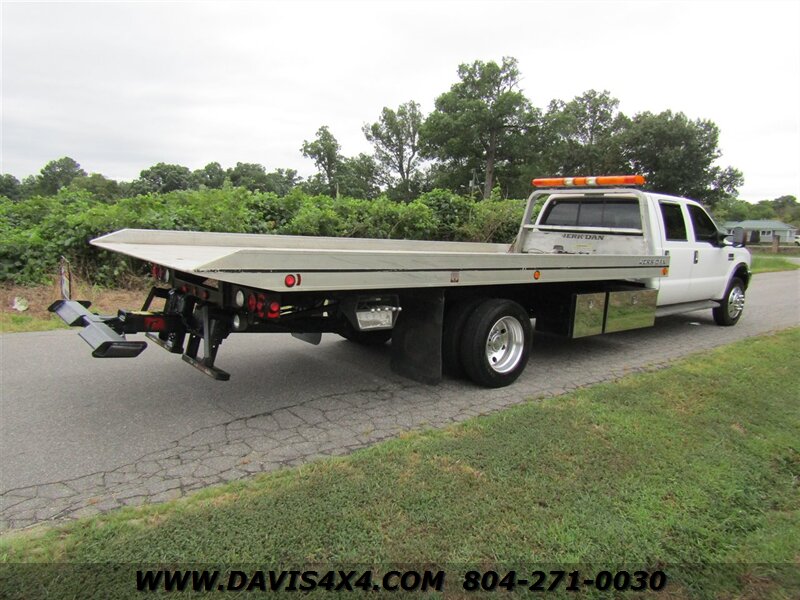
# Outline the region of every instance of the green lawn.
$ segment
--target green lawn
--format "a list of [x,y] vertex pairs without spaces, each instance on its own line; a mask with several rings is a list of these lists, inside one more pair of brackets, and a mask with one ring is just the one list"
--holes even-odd
[[782,271],[793,270],[800,269],[800,264],[790,261],[783,257],[777,256],[753,255],[752,270],[753,273],[760,273]]
[[[380,568],[431,563],[442,566],[451,577],[467,568],[514,567],[524,570],[545,563],[547,569],[663,569],[670,579],[664,598],[798,598],[800,589],[800,329],[742,342],[684,360],[672,367],[526,404],[442,430],[413,433],[354,454],[203,491],[182,501],[120,511],[51,528],[0,537],[0,562],[113,563],[167,565],[208,564],[290,569],[314,563],[332,568],[369,564]],[[52,577],[27,567],[5,565],[5,590],[35,598],[34,588],[56,596],[86,596],[86,584],[76,570],[63,569],[56,584],[33,588]],[[104,596],[134,595],[131,574],[121,579],[106,578]],[[481,597],[455,587],[453,597]]]
[[17,333],[41,331],[47,331],[57,329],[65,329],[69,327],[58,317],[54,315],[50,318],[42,318],[25,314],[14,314],[9,311],[0,313],[0,332],[5,333]]

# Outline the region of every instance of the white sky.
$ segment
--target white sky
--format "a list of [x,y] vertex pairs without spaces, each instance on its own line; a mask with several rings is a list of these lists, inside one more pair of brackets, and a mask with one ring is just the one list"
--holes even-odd
[[430,0],[381,1],[171,2],[22,3],[2,0],[2,148],[0,170],[20,178],[39,171],[46,162],[68,154],[89,171],[128,181],[156,162],[180,163],[194,170],[214,160],[229,168],[239,161],[261,163],[269,170],[288,167],[310,176],[315,166],[298,151],[304,140],[311,140],[319,126],[328,125],[348,156],[372,151],[360,127],[376,120],[382,108],[415,99],[429,113],[436,97],[456,82],[459,63],[518,58],[525,92],[534,105],[544,108],[552,98],[569,100],[589,89],[607,90],[618,99],[623,113],[670,110],[714,121],[720,128],[721,165],[738,167],[746,177],[739,196],[752,201],[790,194],[800,197],[800,1],[787,1],[485,2]]

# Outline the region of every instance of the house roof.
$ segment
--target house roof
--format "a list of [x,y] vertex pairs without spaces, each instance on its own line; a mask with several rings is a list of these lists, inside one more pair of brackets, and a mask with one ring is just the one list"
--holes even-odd
[[747,229],[780,230],[780,231],[789,230],[797,230],[797,227],[774,220],[746,220],[737,222],[733,221],[725,222],[723,226],[727,228],[740,227]]

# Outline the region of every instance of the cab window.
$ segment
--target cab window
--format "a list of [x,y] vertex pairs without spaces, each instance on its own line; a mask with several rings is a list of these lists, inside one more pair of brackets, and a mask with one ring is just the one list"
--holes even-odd
[[631,229],[641,230],[641,216],[638,200],[621,198],[595,199],[571,198],[570,199],[554,200],[549,204],[541,221],[542,225],[574,227],[593,227]]
[[717,228],[713,221],[705,211],[701,207],[690,204],[687,206],[693,227],[696,241],[712,242],[717,237]]
[[659,202],[659,204],[664,225],[665,237],[667,241],[688,241],[686,224],[684,218],[683,213],[679,204]]

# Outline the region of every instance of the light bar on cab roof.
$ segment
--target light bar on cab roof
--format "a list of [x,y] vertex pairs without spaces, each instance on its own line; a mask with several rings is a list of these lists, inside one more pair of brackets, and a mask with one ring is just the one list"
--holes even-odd
[[644,176],[640,175],[624,175],[622,176],[573,177],[543,178],[537,178],[532,180],[532,185],[536,187],[584,187],[617,186],[642,185],[646,182]]

